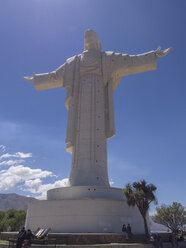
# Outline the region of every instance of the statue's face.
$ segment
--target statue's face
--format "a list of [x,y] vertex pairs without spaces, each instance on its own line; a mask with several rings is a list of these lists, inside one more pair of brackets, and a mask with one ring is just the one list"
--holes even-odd
[[96,34],[93,30],[89,30],[85,32],[84,41],[84,50],[91,50],[89,49],[96,50],[101,50],[101,45],[99,40]]
[[94,37],[90,37],[92,36],[88,37],[85,37],[85,50],[93,49],[97,49],[96,39],[95,41]]

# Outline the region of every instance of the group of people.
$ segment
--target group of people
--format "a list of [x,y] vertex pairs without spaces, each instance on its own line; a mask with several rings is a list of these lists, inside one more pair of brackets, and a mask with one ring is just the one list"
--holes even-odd
[[[182,235],[178,236],[178,235],[171,233],[169,236],[168,242],[169,241],[170,243],[172,248],[179,248],[179,244],[178,241],[184,241],[184,237]],[[154,244],[155,248],[163,248],[163,244],[162,237],[159,233],[155,233],[151,235],[151,240]]]
[[155,248],[163,248],[163,245],[162,238],[159,233],[155,233],[154,235],[153,233],[153,236]]
[[26,248],[31,246],[31,240],[33,236],[33,235],[30,229],[26,230],[25,231],[25,227],[23,227],[18,234],[17,242],[16,244],[16,248],[21,248],[23,244],[23,247]]
[[183,234],[177,235],[179,234],[175,235],[177,234],[170,234],[169,238],[169,242],[171,243],[172,248],[179,248],[179,242],[181,242],[185,240],[184,237],[184,235]]
[[127,240],[131,240],[132,238],[132,231],[131,226],[129,223],[127,226],[124,224],[123,223],[122,231],[124,234]]

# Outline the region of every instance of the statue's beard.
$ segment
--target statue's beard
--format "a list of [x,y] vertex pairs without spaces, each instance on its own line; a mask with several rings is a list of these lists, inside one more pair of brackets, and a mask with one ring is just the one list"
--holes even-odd
[[84,45],[85,49],[83,50],[100,50],[98,44],[97,44],[94,42],[89,42],[85,43],[85,47]]

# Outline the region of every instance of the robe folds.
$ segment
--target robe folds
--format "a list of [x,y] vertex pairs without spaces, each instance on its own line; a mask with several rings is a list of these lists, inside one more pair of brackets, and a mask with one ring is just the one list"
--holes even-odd
[[[102,64],[101,62],[102,70],[102,75],[103,83],[105,87],[105,126],[106,138],[109,139],[115,135],[114,107],[113,98],[113,94],[119,84],[122,77],[128,75],[156,69],[156,61],[154,51],[148,53],[134,56],[112,52],[102,52]],[[72,152],[72,147],[73,147],[76,128],[75,127],[76,123],[75,118],[77,111],[76,107],[70,109],[70,100],[77,106],[77,102],[78,97],[77,93],[77,89],[79,85],[80,71],[80,55],[76,55],[76,56],[69,58],[64,65],[65,66],[64,75],[64,79],[63,88],[67,89],[66,100],[65,106],[69,110],[66,140],[66,145],[67,151]]]
[[[78,55],[67,60],[65,67],[64,83],[63,87],[67,89],[66,102],[65,104],[69,112],[68,115],[67,133],[66,138],[66,147],[67,151],[72,153],[72,149],[74,145],[74,143],[76,128],[75,126],[77,122],[76,121],[76,116],[78,112],[77,108],[78,106],[78,100],[79,94],[78,90],[80,81],[80,56]],[[114,109],[113,100],[113,90],[114,92],[112,79],[107,78],[106,72],[103,72],[102,78],[104,86],[105,86],[104,94],[105,108],[105,134],[107,139],[108,139],[115,135]],[[104,69],[103,65],[105,62],[105,56],[102,56],[102,70]]]
[[[61,66],[57,70],[50,73],[40,74],[34,75],[34,86],[36,90],[41,90],[58,87],[64,87],[67,91],[65,105],[68,110],[68,120],[66,138],[66,150],[72,154],[72,165],[70,179],[70,185],[96,185],[109,186],[107,167],[107,149],[106,140],[114,136],[115,132],[114,111],[113,94],[119,84],[122,77],[128,75],[157,69],[156,68],[156,57],[154,51],[138,55],[131,55],[112,52],[91,51],[87,50],[81,54],[70,58]],[[84,172],[84,177],[80,176]]]

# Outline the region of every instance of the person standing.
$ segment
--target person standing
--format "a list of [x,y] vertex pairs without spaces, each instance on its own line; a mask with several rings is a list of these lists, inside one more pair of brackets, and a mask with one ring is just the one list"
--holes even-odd
[[161,235],[159,233],[158,235],[159,247],[162,248],[163,248],[163,244]]
[[128,240],[128,236],[127,229],[125,224],[123,224],[122,231],[124,234],[126,239]]
[[129,239],[132,239],[132,233],[131,226],[132,225],[128,224],[126,229],[128,236]]
[[26,232],[25,239],[24,238],[24,243],[23,247],[26,248],[31,247],[31,240],[33,236],[33,235],[30,229],[29,228]]
[[158,233],[155,233],[154,236],[154,242],[155,248],[159,248],[159,240]]
[[25,228],[26,227],[23,227],[18,234],[18,236],[16,244],[16,248],[21,248],[25,238],[26,233]]

